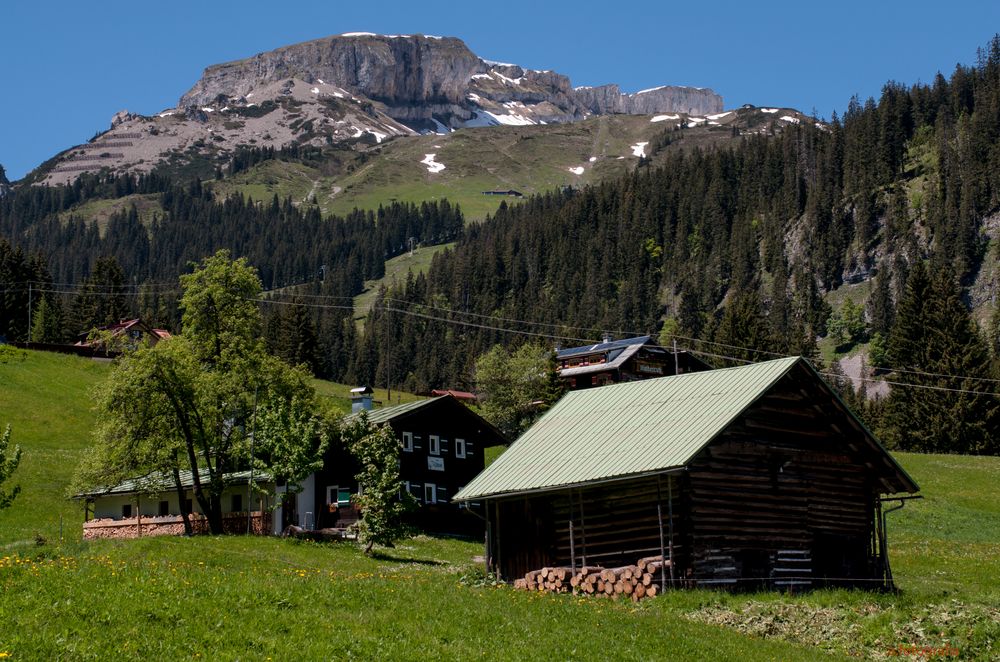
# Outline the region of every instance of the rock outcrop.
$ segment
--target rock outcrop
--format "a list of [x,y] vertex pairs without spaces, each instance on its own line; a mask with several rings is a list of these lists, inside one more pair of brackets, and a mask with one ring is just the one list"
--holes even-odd
[[0,198],[6,196],[10,191],[11,186],[9,180],[7,179],[4,167],[0,164]]
[[285,47],[242,60],[208,67],[196,85],[180,99],[179,107],[194,109],[207,105],[244,102],[257,88],[284,80],[330,83],[380,104],[386,114],[419,130],[439,123],[454,129],[488,116],[487,123],[545,123],[574,121],[593,114],[716,113],[722,110],[722,98],[708,89],[666,86],[633,94],[623,94],[617,85],[572,89],[569,78],[556,72],[528,70],[516,65],[496,63],[479,58],[459,39],[414,35],[377,35],[366,33],[348,33]]
[[672,86],[663,86],[630,94],[622,93],[617,85],[603,85],[605,86],[579,88],[574,91],[578,101],[594,114],[654,114],[668,112],[679,112],[694,115],[702,115],[720,113],[723,109],[723,99],[709,89]]
[[180,99],[180,107],[209,105],[221,97],[244,97],[258,87],[281,79],[298,78],[308,83],[321,80],[335,84],[357,94],[390,106],[453,103],[463,102],[471,75],[486,71],[487,66],[458,39],[417,36],[392,36],[361,34],[349,34],[324,38],[281,48],[243,60],[207,67],[201,80]]

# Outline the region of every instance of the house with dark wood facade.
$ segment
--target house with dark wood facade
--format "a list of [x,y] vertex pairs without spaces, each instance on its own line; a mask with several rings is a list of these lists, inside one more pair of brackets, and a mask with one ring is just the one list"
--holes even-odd
[[488,563],[507,581],[544,566],[624,566],[644,557],[663,556],[673,586],[743,589],[833,586],[890,587],[892,582],[888,559],[883,501],[901,493],[915,493],[919,488],[805,359],[788,358],[740,367],[691,373],[570,392],[457,496],[456,500],[486,502]]
[[601,343],[578,347],[556,350],[557,369],[561,378],[570,391],[615,383],[707,370],[711,367],[687,351],[681,350],[675,351],[656,345],[648,335],[618,340],[605,337]]
[[[411,523],[425,530],[454,533],[482,533],[483,521],[454,502],[454,495],[484,469],[484,450],[488,447],[507,443],[506,439],[488,422],[452,396],[447,395],[364,412],[372,423],[390,425],[400,442],[400,476],[406,490],[417,500],[419,507],[410,517]],[[352,523],[359,516],[350,498],[359,491],[355,477],[359,470],[355,460],[346,449],[337,447],[327,452],[323,469],[302,482],[303,491],[276,513],[275,522],[280,528],[293,523],[306,528],[333,528]]]

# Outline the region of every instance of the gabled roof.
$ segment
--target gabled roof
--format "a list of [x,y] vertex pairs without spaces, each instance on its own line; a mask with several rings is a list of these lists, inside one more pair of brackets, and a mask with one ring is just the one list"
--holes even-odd
[[644,345],[643,341],[634,344],[628,345],[621,349],[615,348],[614,357],[605,362],[582,366],[562,368],[559,372],[560,377],[570,377],[598,372],[603,372],[620,368],[626,361],[637,353]]
[[[568,393],[501,456],[454,497],[456,501],[566,488],[585,484],[650,475],[684,467],[758,399],[797,366],[801,366],[839,403],[839,398],[804,359],[793,357],[749,365],[624,383]],[[871,451],[882,455],[878,468],[899,491],[917,491],[917,486],[863,425],[845,408],[854,428],[866,438]]]
[[[101,487],[74,495],[76,499],[83,498],[114,495],[141,494],[147,494],[172,491],[176,489],[173,474],[161,472],[155,472],[147,475],[126,480],[117,485],[108,487]],[[222,478],[226,484],[248,483],[250,477],[250,470],[225,474]],[[182,487],[186,489],[194,487],[193,473],[189,470],[180,470],[179,474]],[[260,471],[255,471],[253,475],[254,481],[260,483],[266,483],[271,481],[271,475]],[[207,469],[200,469],[199,474],[200,483],[204,484],[209,481],[209,474]]]
[[[591,354],[624,350],[629,347],[635,345],[642,345],[650,342],[650,336],[643,336],[599,343],[592,345],[562,349],[556,352],[557,359],[564,359],[576,356],[583,356]],[[614,359],[614,356],[609,356],[609,361]]]
[[[493,425],[451,395],[443,395],[437,397],[425,399],[388,407],[365,411],[369,421],[377,425],[388,423],[402,419],[428,408],[438,406],[450,407],[455,411],[460,411],[473,419],[476,423],[496,436],[498,443],[504,444],[508,441]],[[362,412],[349,415],[348,420],[358,417]]]
[[[423,408],[447,396],[441,396],[439,397],[420,400],[388,407],[384,407],[370,410],[365,410],[369,421],[377,425],[389,422],[396,418],[410,414]],[[361,412],[350,414],[349,418],[355,418],[359,416]]]

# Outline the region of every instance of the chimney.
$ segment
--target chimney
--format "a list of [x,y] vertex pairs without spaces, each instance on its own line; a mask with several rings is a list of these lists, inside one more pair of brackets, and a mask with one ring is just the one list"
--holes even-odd
[[603,336],[602,342],[606,344],[609,343],[613,342],[613,336],[609,333],[605,332]]
[[362,411],[369,411],[373,409],[373,388],[366,386],[362,386],[351,389],[352,415]]

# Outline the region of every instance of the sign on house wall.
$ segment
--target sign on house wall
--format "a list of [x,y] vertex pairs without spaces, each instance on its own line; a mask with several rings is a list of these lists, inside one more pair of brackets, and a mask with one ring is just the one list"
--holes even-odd
[[427,462],[428,470],[437,471],[445,471],[444,462],[444,458],[440,457],[432,457],[427,457]]

